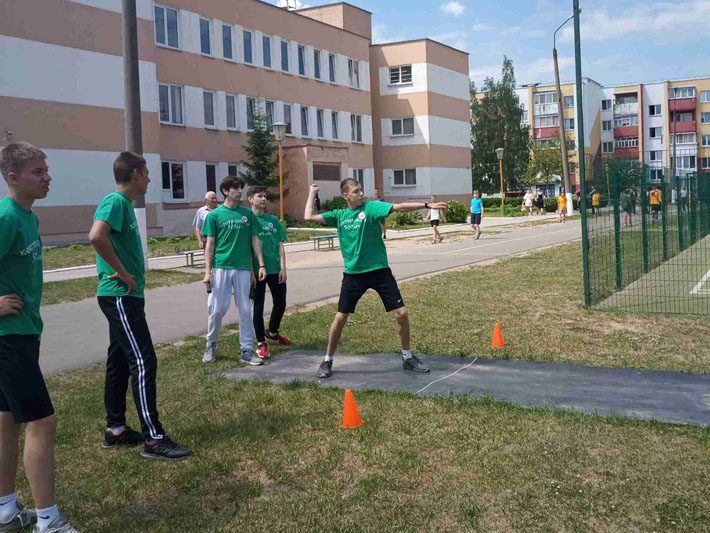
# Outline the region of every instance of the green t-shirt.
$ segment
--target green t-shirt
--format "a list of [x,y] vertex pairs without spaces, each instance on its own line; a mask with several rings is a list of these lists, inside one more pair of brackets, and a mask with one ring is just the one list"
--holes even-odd
[[233,208],[222,205],[208,213],[203,224],[202,235],[215,238],[213,268],[241,270],[252,270],[251,260],[252,252],[252,236],[259,234],[259,225],[253,212],[249,209],[239,205]]
[[321,214],[328,226],[336,227],[345,267],[343,273],[352,274],[363,273],[385,268],[389,268],[385,245],[382,239],[381,221],[388,216],[392,209],[392,203],[376,201],[366,201],[359,207],[355,209],[339,209]]
[[24,335],[38,335],[42,333],[43,325],[40,315],[40,307],[42,295],[42,245],[38,230],[39,222],[37,216],[31,211],[25,210],[12,199],[7,197],[0,201],[0,295],[17,294],[24,304],[19,315],[8,315],[0,316],[0,336],[15,334]]
[[[255,216],[259,224],[259,230],[258,234],[261,241],[264,260],[267,274],[279,274],[281,270],[280,263],[279,244],[287,240],[285,232],[281,223],[278,218],[272,215],[264,213],[260,216]],[[259,264],[255,254],[252,253],[252,261],[254,273],[259,271]]]
[[96,259],[99,282],[97,296],[129,296],[143,298],[145,283],[145,266],[139,228],[132,204],[125,194],[120,192],[114,192],[104,197],[94,213],[94,220],[101,220],[107,222],[111,229],[109,236],[110,241],[118,258],[129,274],[135,276],[137,284],[136,290],[129,293],[126,284],[118,278],[112,279],[107,278],[116,272],[98,254]]

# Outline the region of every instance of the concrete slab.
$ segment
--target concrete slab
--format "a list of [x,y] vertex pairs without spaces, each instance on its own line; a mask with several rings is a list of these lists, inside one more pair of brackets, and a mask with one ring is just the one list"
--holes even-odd
[[426,375],[402,371],[400,356],[391,354],[361,355],[337,355],[333,367],[333,377],[320,381],[315,374],[324,352],[309,350],[292,350],[280,356],[275,356],[261,367],[240,367],[221,373],[223,377],[236,380],[263,380],[279,384],[295,381],[318,382],[325,387],[358,390],[402,391],[428,396],[465,395],[477,398],[487,394],[495,399],[526,407],[544,407],[577,411],[590,414],[617,415],[629,418],[705,426],[710,425],[710,375],[662,371],[594,367],[590,366],[505,360],[475,359],[471,357],[439,356],[421,356],[432,371]]

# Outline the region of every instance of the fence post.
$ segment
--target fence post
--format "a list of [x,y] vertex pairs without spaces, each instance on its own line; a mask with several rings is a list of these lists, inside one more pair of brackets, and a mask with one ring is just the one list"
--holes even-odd
[[612,194],[614,225],[615,251],[615,273],[616,289],[621,291],[622,285],[622,263],[621,232],[620,201],[620,196],[619,177],[617,173],[612,173]]
[[642,234],[642,256],[644,273],[649,273],[649,253],[648,230],[648,215],[647,211],[648,207],[648,182],[645,175],[641,180],[640,200],[641,210]]
[[662,236],[662,245],[663,261],[667,261],[669,256],[668,251],[667,219],[667,203],[666,186],[665,179],[662,179],[660,188],[661,192],[661,214]]
[[684,204],[685,200],[681,196],[681,188],[680,179],[675,175],[671,178],[675,181],[676,197],[676,203],[678,235],[679,251],[683,251],[685,248],[684,221],[684,216],[688,206]]

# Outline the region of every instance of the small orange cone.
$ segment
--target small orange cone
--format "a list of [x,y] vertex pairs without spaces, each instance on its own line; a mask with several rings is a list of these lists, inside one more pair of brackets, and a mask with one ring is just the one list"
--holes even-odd
[[495,323],[492,339],[491,346],[494,348],[504,348],[505,346],[500,325],[499,323]]
[[349,389],[345,391],[343,418],[341,427],[345,429],[351,429],[356,428],[364,424],[364,423],[359,414],[352,391]]

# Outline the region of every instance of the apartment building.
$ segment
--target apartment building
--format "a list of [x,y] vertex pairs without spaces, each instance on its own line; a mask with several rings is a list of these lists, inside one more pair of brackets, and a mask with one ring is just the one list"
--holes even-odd
[[[371,13],[344,2],[290,11],[259,0],[137,0],[143,146],[152,180],[146,199],[146,216],[149,235],[190,234],[193,214],[208,190],[214,190],[224,175],[238,174],[247,155],[244,148],[256,114],[265,114],[268,123],[285,121],[284,168],[288,176],[285,205],[288,216],[300,218],[310,183],[318,183],[323,200],[339,194],[339,181],[349,175],[359,180],[368,196],[378,187],[390,198],[415,197],[431,193],[442,180],[441,193],[467,194],[471,184],[457,177],[460,190],[452,186],[451,172],[432,172],[441,161],[438,145],[460,147],[470,136],[456,123],[433,143],[421,143],[418,150],[438,152],[436,156],[416,160],[416,186],[406,165],[394,164],[387,151],[401,148],[384,142],[379,130],[382,119],[372,113],[381,100],[379,79],[374,81],[377,91],[371,92],[371,57],[377,57],[378,69],[388,69],[387,55],[371,43]],[[48,198],[36,204],[45,243],[85,240],[97,201],[114,188],[111,163],[124,146],[121,2],[117,0],[5,0],[0,8],[0,133],[3,143],[23,139],[42,147],[48,155],[54,184]],[[468,71],[466,54],[426,40],[423,55],[392,57],[398,67],[412,64],[412,86],[425,95],[431,83],[419,75],[430,76],[428,61],[458,74]],[[418,107],[401,118],[427,117],[428,107]],[[429,126],[421,127],[422,134],[429,140]],[[403,184],[396,170],[406,170]],[[390,166],[375,168],[375,159]]]

